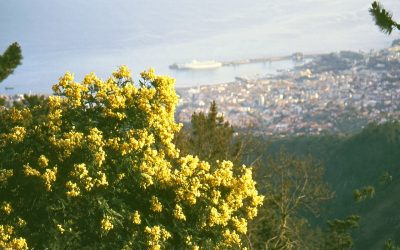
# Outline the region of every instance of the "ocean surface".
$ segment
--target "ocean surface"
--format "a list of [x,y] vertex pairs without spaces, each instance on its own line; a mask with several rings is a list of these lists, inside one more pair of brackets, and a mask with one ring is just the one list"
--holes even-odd
[[[50,93],[52,85],[67,71],[73,72],[77,80],[81,80],[85,74],[93,71],[103,78],[107,77],[120,65],[127,65],[135,75],[147,68],[154,67],[158,74],[170,75],[176,79],[176,87],[232,81],[235,76],[249,76],[270,74],[281,68],[291,68],[292,62],[263,63],[201,71],[180,71],[170,70],[168,66],[173,63],[183,63],[195,60],[216,60],[223,61],[273,56],[288,55],[294,52],[319,53],[346,50],[365,51],[387,47],[398,35],[387,36],[378,30],[368,13],[370,1],[366,0],[255,0],[251,1],[235,0],[113,0],[0,0],[0,51],[4,50],[11,42],[18,41],[21,45],[24,57],[23,64],[16,69],[15,73],[0,84],[0,94],[28,93]],[[395,19],[400,13],[400,6],[396,0],[380,1],[394,13]],[[13,87],[13,90],[5,90],[5,87]]]

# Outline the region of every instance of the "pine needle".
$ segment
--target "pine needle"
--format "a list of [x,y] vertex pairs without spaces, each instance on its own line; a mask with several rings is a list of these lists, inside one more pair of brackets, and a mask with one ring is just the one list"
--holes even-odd
[[395,28],[399,29],[400,25],[396,22],[394,21],[392,17],[393,17],[392,13],[388,12],[379,2],[375,1],[374,1],[371,6],[369,10],[370,14],[372,15],[376,24],[380,29],[383,32],[390,35],[393,30],[393,28]]

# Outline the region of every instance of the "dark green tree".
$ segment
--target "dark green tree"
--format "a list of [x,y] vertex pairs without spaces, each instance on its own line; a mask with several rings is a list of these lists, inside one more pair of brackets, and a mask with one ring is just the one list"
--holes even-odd
[[218,108],[214,100],[210,106],[208,113],[198,112],[200,113],[193,113],[191,120],[191,124],[184,127],[175,137],[175,144],[180,150],[182,155],[190,154],[198,156],[202,160],[210,162],[229,160],[238,165],[244,164],[255,167],[259,167],[260,159],[262,154],[266,147],[266,143],[261,138],[257,138],[249,132],[236,132],[229,122],[224,119],[223,115],[218,114]]
[[234,131],[229,122],[225,121],[222,115],[218,115],[218,110],[215,101],[213,101],[210,106],[209,112],[205,114],[201,112],[193,114],[191,123],[192,125],[192,133],[189,142],[193,151],[196,150],[200,159],[208,161],[211,160],[221,160],[230,158],[229,153],[229,149]]
[[192,114],[190,130],[183,130],[176,138],[178,148],[180,148],[183,154],[190,154],[197,155],[202,160],[208,161],[225,160],[232,160],[232,147],[231,149],[234,131],[229,122],[225,121],[223,116],[218,114],[218,109],[214,100],[210,106],[209,112],[206,114],[202,112]]
[[371,5],[369,11],[372,16],[373,17],[376,24],[381,30],[383,32],[389,34],[391,34],[394,28],[395,29],[400,30],[400,24],[396,21],[393,18],[393,14],[389,11],[384,8],[384,6],[377,1],[374,1]]
[[351,215],[344,219],[337,219],[331,220],[327,222],[329,230],[329,232],[326,237],[325,248],[323,249],[332,250],[343,250],[350,249],[353,245],[352,231],[359,227],[359,221],[360,217],[356,215]]
[[375,194],[375,188],[372,186],[366,186],[359,189],[355,189],[353,192],[353,196],[355,201],[360,202],[365,200],[369,198],[373,198]]
[[12,74],[17,66],[21,64],[22,58],[21,50],[20,45],[16,42],[14,42],[14,43],[10,45],[0,57],[0,82],[1,82],[7,78],[8,76]]
[[391,240],[387,240],[385,244],[383,250],[400,250],[400,245],[396,245],[396,242],[395,242]]

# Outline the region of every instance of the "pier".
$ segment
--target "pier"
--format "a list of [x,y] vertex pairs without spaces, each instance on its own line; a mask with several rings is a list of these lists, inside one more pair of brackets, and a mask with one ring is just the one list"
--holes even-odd
[[291,55],[283,56],[268,57],[264,57],[249,59],[226,61],[221,62],[223,67],[224,66],[233,66],[247,64],[265,62],[271,62],[287,60],[301,61],[304,59],[312,59],[316,57],[320,56],[320,54],[308,54],[304,55],[303,53],[298,52]]
[[180,64],[175,63],[169,66],[170,69],[177,70],[194,70],[209,69],[213,69],[225,66],[237,66],[246,64],[259,63],[267,63],[286,60],[291,60],[300,62],[306,59],[312,59],[316,57],[321,56],[321,54],[308,54],[304,55],[301,51],[290,55],[285,56],[263,57],[258,58],[246,59],[227,61],[217,62],[219,61],[198,61],[194,60],[190,63]]

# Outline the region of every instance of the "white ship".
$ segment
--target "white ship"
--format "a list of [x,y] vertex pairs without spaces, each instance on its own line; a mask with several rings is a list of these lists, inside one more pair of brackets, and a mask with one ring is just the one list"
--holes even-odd
[[176,63],[169,66],[171,69],[186,70],[194,70],[209,69],[213,69],[218,68],[222,66],[222,64],[221,62],[213,61],[199,61],[193,60],[192,62],[184,64],[176,64]]

